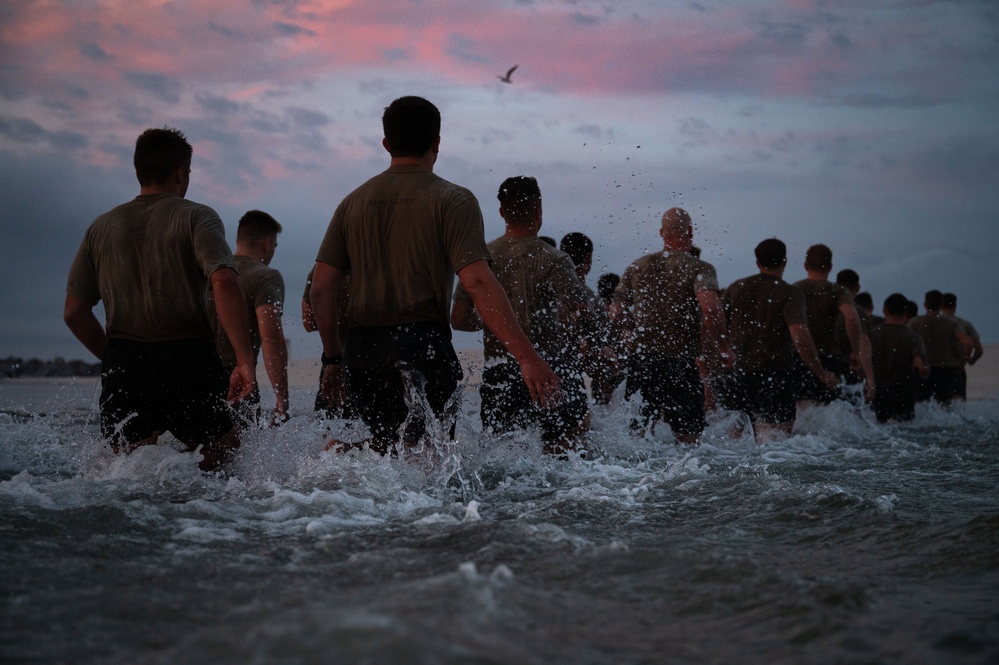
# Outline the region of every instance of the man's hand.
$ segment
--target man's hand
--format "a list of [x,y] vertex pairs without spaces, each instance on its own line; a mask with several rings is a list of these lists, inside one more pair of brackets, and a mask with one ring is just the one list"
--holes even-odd
[[866,381],[864,387],[864,392],[865,400],[870,403],[873,402],[876,392],[876,385],[871,381]]
[[547,363],[537,353],[533,353],[519,363],[523,379],[534,402],[545,408],[553,408],[561,401],[561,395],[559,385],[560,379],[556,376]]
[[330,406],[338,406],[344,404],[346,400],[346,396],[342,364],[326,365],[323,371],[321,386],[321,391],[324,398]]
[[250,364],[237,365],[230,376],[227,400],[231,403],[247,398],[257,386],[254,366]]
[[819,377],[820,382],[831,390],[836,390],[839,385],[839,377],[833,372],[823,370]]

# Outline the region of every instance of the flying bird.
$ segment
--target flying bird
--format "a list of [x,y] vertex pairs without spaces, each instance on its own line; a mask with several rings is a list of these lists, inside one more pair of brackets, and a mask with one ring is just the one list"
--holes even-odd
[[497,78],[501,81],[508,84],[512,84],[511,76],[516,69],[517,69],[519,65],[515,65],[506,72],[505,76],[501,75],[497,75]]

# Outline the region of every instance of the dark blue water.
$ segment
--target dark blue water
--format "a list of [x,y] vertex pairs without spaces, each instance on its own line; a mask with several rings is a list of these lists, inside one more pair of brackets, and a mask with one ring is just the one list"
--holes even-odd
[[735,414],[716,415],[700,448],[678,448],[666,430],[636,441],[627,434],[628,406],[595,411],[591,461],[545,458],[536,432],[489,438],[479,431],[475,391],[468,392],[458,424],[458,441],[395,460],[363,452],[339,455],[323,451],[326,424],[302,412],[281,430],[259,432],[246,441],[229,478],[205,477],[191,457],[166,443],[114,459],[98,443],[94,384],[16,381],[0,384],[0,662],[19,663],[999,663],[999,412],[995,401],[974,401],[951,413],[923,407],[915,424],[881,427],[868,415],[843,404],[807,411],[789,439],[758,447],[749,436],[727,438]]

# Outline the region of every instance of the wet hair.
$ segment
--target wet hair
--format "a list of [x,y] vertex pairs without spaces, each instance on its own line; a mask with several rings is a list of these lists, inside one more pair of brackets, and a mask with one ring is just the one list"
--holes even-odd
[[914,301],[909,300],[906,304],[905,312],[905,316],[909,318],[915,318],[918,314],[918,304]]
[[906,314],[907,307],[910,302],[903,294],[897,293],[893,293],[884,300],[884,311],[888,314],[894,316],[905,316]]
[[613,299],[614,292],[620,281],[620,276],[614,273],[605,273],[599,277],[597,284],[597,292],[600,298],[608,302]]
[[806,269],[815,270],[828,273],[832,267],[832,252],[830,248],[823,244],[817,244],[808,248],[806,254],[805,265]]
[[591,262],[594,247],[591,238],[580,232],[572,232],[567,234],[562,238],[559,248],[571,258],[575,266],[579,266]]
[[868,310],[872,310],[874,305],[872,297],[870,293],[866,292],[859,292],[854,298],[855,303],[863,308]]
[[429,151],[440,136],[441,118],[439,110],[429,100],[416,96],[406,96],[395,100],[384,110],[382,121],[384,134],[390,154],[394,157],[421,157]]
[[280,223],[267,213],[259,210],[251,210],[244,214],[242,218],[239,220],[237,232],[237,242],[244,240],[254,240],[265,238],[274,237],[282,231],[282,227]]
[[951,309],[956,308],[957,304],[957,298],[956,294],[948,292],[949,293],[943,293],[942,298],[942,308]]
[[942,300],[942,293],[938,290],[934,290],[927,291],[924,298],[924,306],[930,310],[938,310],[941,308]]
[[506,179],[499,188],[497,197],[509,221],[518,221],[526,218],[531,215],[541,201],[541,193],[536,178],[527,176],[515,176]]
[[552,247],[557,248],[557,243],[553,237],[547,236],[538,236],[539,239]]
[[141,186],[166,183],[177,169],[190,166],[193,153],[193,149],[186,137],[180,130],[166,127],[161,129],[151,128],[146,130],[137,138],[133,160],[137,178]]
[[860,285],[860,279],[858,273],[851,269],[845,269],[838,272],[836,276],[836,284],[843,286],[852,291],[854,289],[858,289]]
[[763,241],[756,246],[754,253],[757,261],[760,266],[764,268],[779,268],[786,264],[786,247],[785,243],[776,238],[771,238]]

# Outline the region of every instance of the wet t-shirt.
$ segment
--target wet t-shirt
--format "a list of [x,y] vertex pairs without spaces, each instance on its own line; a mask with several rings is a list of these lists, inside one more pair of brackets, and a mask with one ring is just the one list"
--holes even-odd
[[107,337],[150,342],[200,338],[210,343],[214,342],[206,295],[211,273],[220,268],[235,268],[233,257],[224,236],[224,227],[217,213],[209,207],[172,195],[141,195],[98,217],[87,230],[69,272],[66,292],[92,305],[104,301]]
[[902,324],[883,323],[870,331],[872,358],[875,383],[878,387],[887,387],[913,382],[915,375],[913,364],[914,357],[919,356],[926,360],[925,352],[922,341],[914,331]]
[[[536,349],[548,358],[565,362],[578,352],[577,336],[562,315],[578,304],[591,302],[591,292],[579,279],[569,256],[536,237],[515,238],[503,236],[490,242],[487,247],[492,257],[491,268],[508,297],[519,324]],[[483,333],[485,359],[509,358],[509,354],[496,336],[486,328]],[[472,299],[459,283],[454,296],[456,302],[472,308]]]
[[685,252],[670,252],[662,251],[643,256],[626,269],[615,291],[615,300],[628,310],[634,323],[634,339],[638,350],[652,350],[676,357],[696,357],[701,352],[701,322],[702,314],[697,294],[703,291],[718,291],[718,284],[715,269],[709,264]]
[[483,234],[483,220],[478,202],[469,190],[451,183],[421,167],[392,167],[363,184],[344,199],[335,211],[316,259],[329,264],[350,276],[350,296],[347,312],[347,327],[395,325],[416,322],[436,322],[449,329],[450,303],[456,271],[476,261],[490,259]]
[[[284,281],[279,271],[266,265],[260,261],[246,256],[238,255],[234,257],[239,275],[238,279],[247,305],[250,327],[250,333],[253,352],[256,357],[261,347],[261,338],[257,316],[257,308],[269,305],[276,305],[279,312],[283,307],[285,292]],[[216,313],[214,320],[216,346],[224,367],[233,367],[236,363],[236,355]]]
[[959,324],[952,319],[941,315],[926,314],[912,319],[909,324],[910,329],[917,333],[924,343],[928,364],[932,367],[961,367],[963,359],[963,352],[957,337],[957,332],[961,331]]
[[846,288],[838,284],[824,280],[816,280],[804,279],[793,284],[804,293],[808,323],[808,328],[820,357],[836,355],[835,334],[837,318],[840,314],[840,306],[846,304],[854,307],[852,296]]
[[786,371],[792,368],[796,352],[788,327],[792,325],[806,324],[805,303],[801,290],[777,277],[761,274],[757,274],[737,281],[724,290],[723,299],[728,321],[729,338],[736,356],[737,367],[744,369],[772,369]]

